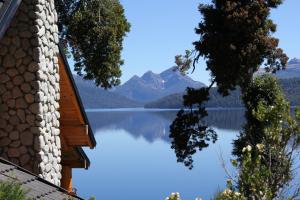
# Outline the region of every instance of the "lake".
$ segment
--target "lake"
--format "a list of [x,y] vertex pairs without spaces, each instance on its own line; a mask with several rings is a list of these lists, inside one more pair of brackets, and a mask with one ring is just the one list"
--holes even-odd
[[[192,200],[200,196],[203,200],[210,199],[219,191],[223,190],[226,186],[227,175],[222,165],[222,157],[228,170],[234,175],[235,172],[230,163],[232,143],[241,129],[244,122],[244,110],[240,109],[232,110],[220,110],[214,109],[210,110],[206,121],[218,134],[218,139],[216,143],[212,144],[201,152],[197,152],[194,156],[194,167],[191,171],[181,163],[178,163],[173,149],[171,149],[169,134],[169,127],[176,115],[177,110],[156,110],[134,109],[116,109],[112,110],[87,110],[87,114],[89,119],[97,141],[97,147],[91,150],[87,148],[84,149],[91,161],[91,167],[87,170],[79,169],[75,169],[73,173],[73,180],[74,186],[78,191],[78,195],[87,199],[93,195],[98,200],[163,200],[173,192],[179,192],[183,200]],[[296,186],[300,184],[299,168],[296,172],[296,177],[292,185]],[[297,166],[300,165],[299,160],[295,160],[298,162]]]
[[87,110],[87,114],[93,129],[98,146],[94,149],[84,149],[91,161],[91,167],[87,170],[80,169],[73,172],[73,182],[74,186],[78,191],[78,195],[87,198],[94,196],[98,200],[163,200],[173,192],[179,192],[183,200],[192,200],[199,196],[205,199],[209,199],[225,187],[227,177],[221,161],[223,156],[226,165],[230,171],[234,171],[230,164],[232,146],[232,142],[236,137],[244,121],[243,110],[213,110],[209,111],[209,116],[206,121],[210,126],[214,127],[218,135],[218,141],[194,156],[194,167],[191,171],[181,163],[177,163],[174,151],[170,146],[169,131],[170,124],[176,115],[176,111],[172,110],[148,110],[140,109],[134,110],[127,109],[119,110]]

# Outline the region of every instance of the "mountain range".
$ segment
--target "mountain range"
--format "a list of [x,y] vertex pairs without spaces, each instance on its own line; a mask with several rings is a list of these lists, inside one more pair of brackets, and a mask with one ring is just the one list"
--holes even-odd
[[[300,59],[293,59],[290,60],[286,69],[279,71],[274,75],[279,79],[279,83],[281,86],[287,98],[290,102],[292,106],[300,106]],[[240,92],[238,89],[231,92],[230,96],[223,97],[217,92],[217,88],[212,88],[210,92],[210,99],[205,106],[210,107],[225,107],[230,108],[243,107],[242,101],[240,97]],[[145,104],[144,108],[183,108],[183,96],[185,92],[175,93]],[[262,68],[257,74],[258,75],[265,73]]]
[[[149,71],[140,77],[135,75],[128,81],[112,90],[106,90],[96,87],[92,81],[87,81],[78,76],[73,75],[85,108],[132,108],[136,107],[157,108],[177,108],[182,107],[182,95],[184,94],[186,87],[200,88],[205,86],[205,84],[194,80],[188,76],[182,74],[174,67],[172,67],[158,74]],[[288,67],[284,70],[279,71],[274,75],[281,79],[280,82],[287,96],[293,105],[299,105],[300,99],[300,59],[291,59],[288,64]],[[216,88],[212,88],[210,100],[207,104],[208,107],[241,107],[243,106],[240,99],[240,94],[238,90],[232,92],[230,96],[224,98],[219,95]],[[264,73],[262,69],[256,74],[260,74]]]
[[143,76],[140,77],[135,75],[129,80],[125,83],[114,90],[114,93],[116,93],[126,97],[129,99],[139,102],[149,102],[168,95],[185,91],[187,87],[199,88],[205,86],[205,84],[194,80],[188,76],[182,74],[174,67],[172,67],[159,74],[154,73],[151,71],[146,72]]
[[[300,76],[300,59],[294,58],[289,61],[287,66],[286,69],[277,71],[276,74],[274,74],[277,78],[281,79],[296,78]],[[263,68],[262,68],[256,73],[259,75],[265,73]]]
[[[231,92],[229,96],[223,97],[217,92],[217,88],[213,87],[210,91],[210,100],[206,103],[206,107],[211,108],[240,108],[244,107],[240,94],[240,92],[238,89]],[[292,106],[300,106],[300,77],[296,78],[286,79],[279,79],[279,83],[281,86],[287,98]],[[147,103],[143,106],[147,108],[172,109],[183,108],[183,96],[186,92],[181,92],[183,93],[178,93],[169,95],[152,102]]]
[[95,85],[93,81],[83,80],[82,77],[76,76],[78,75],[73,75],[76,85],[85,108],[116,108],[141,107],[144,105],[143,104],[132,100],[120,95],[116,93],[111,92],[95,86]]

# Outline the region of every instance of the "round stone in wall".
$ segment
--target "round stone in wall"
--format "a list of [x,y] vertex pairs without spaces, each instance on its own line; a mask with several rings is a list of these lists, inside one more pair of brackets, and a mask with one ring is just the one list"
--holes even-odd
[[27,108],[27,104],[23,98],[18,98],[16,101],[16,108]]
[[26,102],[30,104],[34,102],[34,96],[31,94],[26,94],[25,97]]
[[16,131],[12,131],[11,133],[10,131],[9,137],[11,140],[15,140],[19,139],[19,133]]
[[20,157],[20,162],[22,166],[23,166],[29,162],[30,160],[30,156],[27,154],[25,154]]
[[20,155],[19,149],[17,148],[9,148],[8,151],[8,156],[12,158],[15,157],[19,157]]
[[0,140],[0,146],[3,147],[4,147],[10,144],[11,142],[11,140],[7,137],[3,138]]
[[23,77],[19,75],[15,77],[14,76],[13,82],[15,85],[19,85],[23,83],[24,81]]
[[22,133],[21,132],[20,137],[21,143],[26,146],[33,145],[33,134],[31,132],[27,131]]
[[3,60],[3,67],[7,68],[14,67],[16,63],[16,61],[14,57],[11,55],[9,54],[5,56]]

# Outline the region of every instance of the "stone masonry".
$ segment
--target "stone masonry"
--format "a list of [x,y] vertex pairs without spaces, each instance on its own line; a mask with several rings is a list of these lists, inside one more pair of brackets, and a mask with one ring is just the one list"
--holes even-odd
[[17,164],[23,167],[45,179],[57,185],[60,185],[61,173],[61,149],[59,123],[59,105],[60,91],[59,87],[58,48],[58,38],[57,17],[54,5],[54,0],[23,0],[16,14],[4,36],[0,42],[0,156]]

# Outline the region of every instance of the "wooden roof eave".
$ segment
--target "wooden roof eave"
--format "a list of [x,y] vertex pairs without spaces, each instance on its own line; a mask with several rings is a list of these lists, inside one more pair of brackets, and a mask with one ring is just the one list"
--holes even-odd
[[70,69],[66,56],[65,56],[63,48],[61,44],[59,44],[60,55],[62,59],[63,63],[66,67],[65,67],[67,74],[68,77],[71,82],[72,86],[74,90],[75,96],[79,106],[80,110],[80,112],[83,118],[86,125],[88,125],[88,130],[89,144],[90,148],[94,148],[96,145],[96,140],[95,140],[93,131],[91,127],[87,116],[85,112],[84,107],[79,94],[77,87]]
[[61,162],[63,166],[68,166],[72,168],[83,168],[88,169],[89,165],[90,165],[90,161],[89,159],[81,147],[71,147],[66,143],[65,138],[63,138],[61,139],[62,147],[62,162]]
[[84,160],[85,164],[85,167],[83,168],[88,169],[90,165],[90,161],[88,157],[85,153],[81,147],[77,147],[76,150]]
[[90,161],[88,157],[85,153],[81,147],[74,147],[76,148],[72,148],[67,151],[64,151],[62,159],[62,165],[64,166],[68,166],[72,168],[81,168],[88,169],[90,165]]

